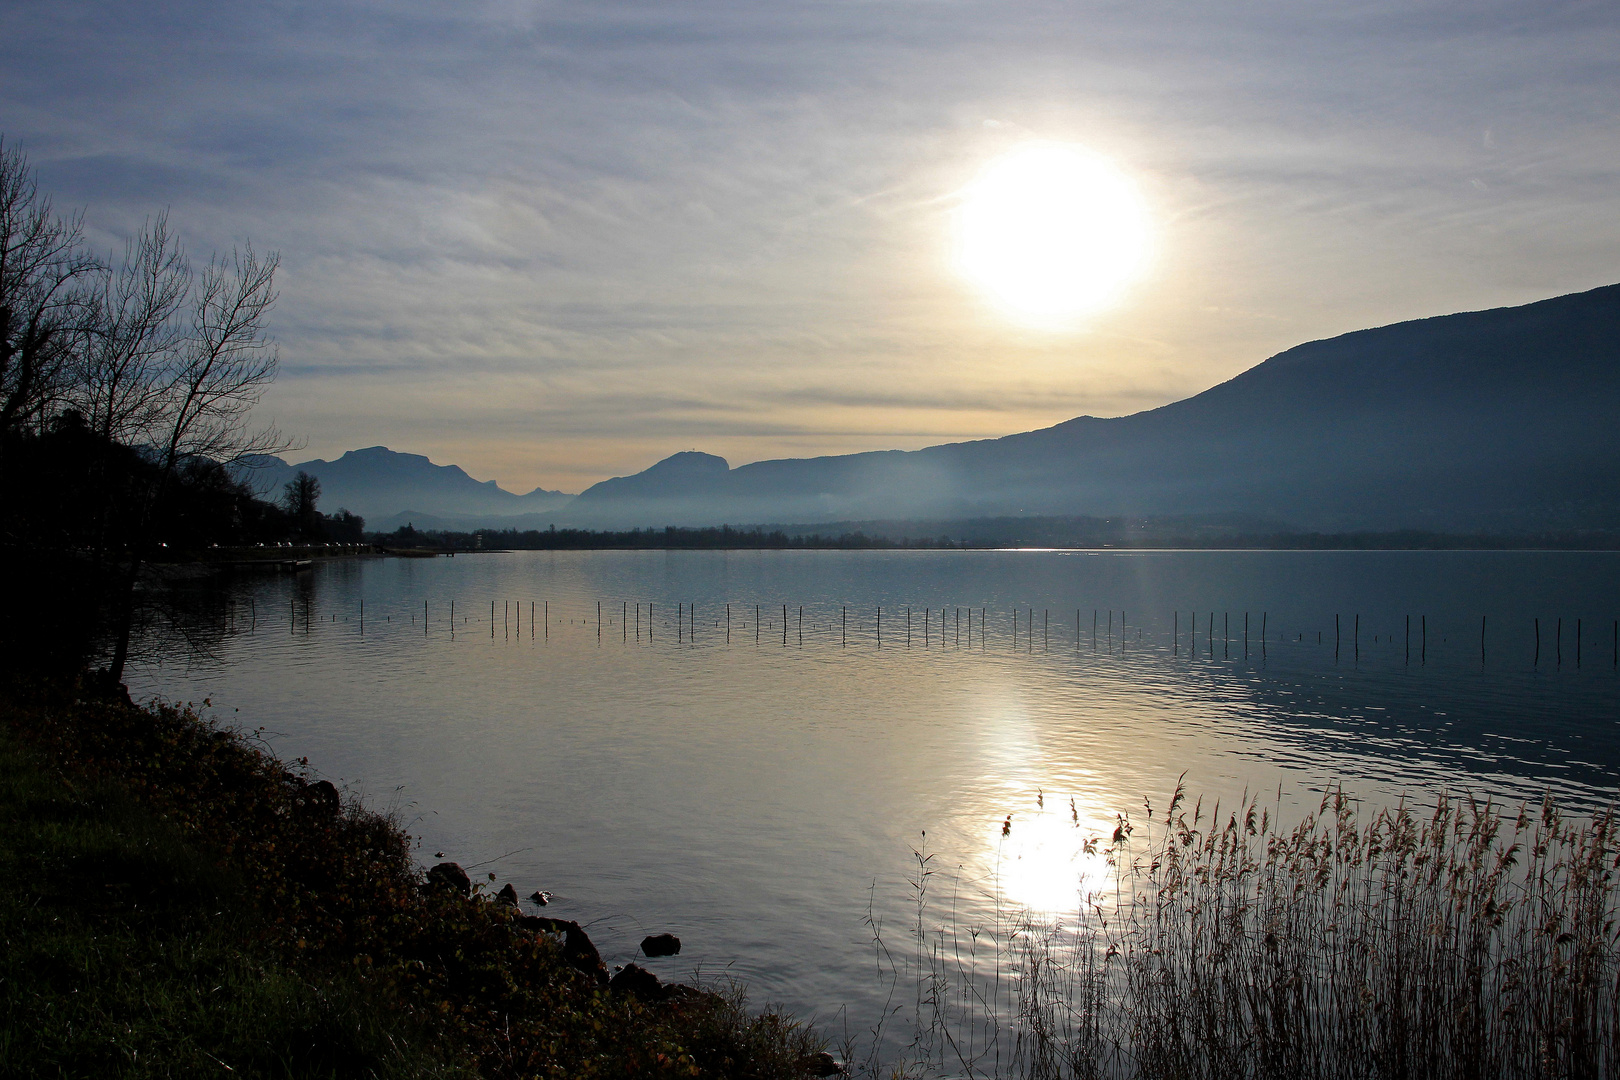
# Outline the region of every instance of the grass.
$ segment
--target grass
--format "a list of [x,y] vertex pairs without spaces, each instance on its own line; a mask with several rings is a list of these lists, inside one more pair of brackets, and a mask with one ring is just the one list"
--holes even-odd
[[300,763],[282,764],[241,734],[216,729],[185,709],[144,709],[65,688],[13,687],[0,708],[0,869],[0,1074],[10,1077],[802,1077],[814,1066],[821,1041],[790,1018],[749,1013],[740,991],[706,989],[652,1002],[608,990],[570,965],[557,936],[538,930],[478,887],[470,897],[428,886],[410,857],[410,838],[390,819],[350,803],[334,805]]
[[1151,817],[1136,840],[1125,827],[1105,846],[1117,885],[1108,895],[1089,895],[1067,920],[1045,920],[1014,912],[986,927],[964,927],[934,914],[930,899],[931,855],[916,853],[912,1035],[899,1063],[865,1062],[866,1074],[1061,1077],[1222,1078],[1581,1078],[1620,1075],[1620,842],[1613,809],[1590,816],[1564,815],[1552,802],[1505,808],[1487,801],[1442,796],[1420,810],[1407,804],[1364,813],[1338,791],[1295,826],[1280,828],[1276,809],[1249,798],[1228,811],[1187,804],[1179,786],[1166,814]]
[[456,1075],[401,1018],[371,1007],[357,981],[337,972],[319,977],[286,964],[264,941],[263,928],[238,903],[241,885],[232,873],[187,843],[180,829],[129,797],[116,783],[70,781],[8,733],[0,732],[0,1038],[0,1073],[14,1077],[142,1077],[250,1075],[300,1077],[348,1076],[419,1077]]

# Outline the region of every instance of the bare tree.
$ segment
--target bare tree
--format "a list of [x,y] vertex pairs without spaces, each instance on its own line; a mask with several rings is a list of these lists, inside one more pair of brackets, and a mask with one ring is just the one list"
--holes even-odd
[[[280,260],[274,253],[261,258],[247,245],[228,256],[213,256],[192,287],[190,324],[185,333],[169,336],[167,329],[153,332],[150,340],[163,346],[127,368],[145,381],[138,390],[133,379],[125,385],[123,401],[131,403],[128,419],[149,433],[148,449],[157,468],[132,545],[126,588],[121,591],[116,630],[118,636],[109,674],[114,682],[122,680],[134,615],[134,586],[139,573],[150,514],[183,463],[202,459],[229,465],[249,456],[288,449],[273,426],[250,429],[247,418],[276,373],[277,351],[264,322],[277,297],[273,279]],[[151,281],[176,281],[180,273],[166,253],[175,249],[153,227],[137,246],[136,276]],[[157,311],[153,302],[135,304],[139,311]],[[145,287],[154,298],[167,294],[154,285]],[[126,346],[119,355],[137,356],[141,350]]]
[[39,194],[36,179],[25,155],[0,143],[0,448],[14,434],[44,420],[64,390],[64,377],[83,342],[94,306],[92,286],[104,267],[85,249],[81,216],[57,217],[48,198]]
[[185,327],[179,315],[192,290],[193,274],[181,244],[169,233],[166,213],[148,221],[140,234],[126,243],[123,259],[114,272],[103,273],[80,367],[71,381],[74,402],[90,430],[103,438],[128,445],[150,446],[158,441],[167,389],[186,344]]
[[302,520],[314,515],[321,490],[319,479],[300,469],[294,479],[284,485],[282,499],[283,508],[291,515]]

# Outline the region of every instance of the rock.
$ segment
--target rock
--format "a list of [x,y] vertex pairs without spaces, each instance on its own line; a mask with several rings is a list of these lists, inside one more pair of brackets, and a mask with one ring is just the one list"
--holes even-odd
[[826,1077],[843,1075],[845,1070],[842,1064],[829,1053],[824,1051],[808,1055],[800,1059],[800,1065],[808,1075],[818,1077]]
[[305,787],[302,792],[302,798],[306,806],[321,811],[335,813],[341,809],[341,795],[330,781],[322,780]]
[[594,945],[576,921],[524,915],[519,924],[564,936],[564,957],[572,966],[596,980],[599,985],[606,986],[609,981],[606,967]]
[[527,898],[537,906],[547,906],[553,894],[542,890],[538,890],[532,894]]
[[463,896],[469,895],[471,891],[471,881],[464,869],[454,862],[443,862],[432,867],[427,874],[427,884],[431,887],[452,890]]
[[616,993],[624,994],[645,1002],[655,1002],[662,999],[664,990],[656,975],[632,963],[626,965],[615,974],[609,983],[609,989]]
[[658,957],[678,955],[681,950],[681,943],[679,938],[669,932],[656,935],[649,935],[642,940],[640,947],[646,957]]
[[512,884],[506,883],[496,895],[496,902],[502,904],[515,908],[519,907],[518,898],[515,888]]

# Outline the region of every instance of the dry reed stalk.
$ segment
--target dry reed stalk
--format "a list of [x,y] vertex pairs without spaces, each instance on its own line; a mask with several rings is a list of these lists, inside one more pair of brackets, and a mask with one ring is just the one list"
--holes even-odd
[[1105,853],[1115,869],[1117,895],[1084,897],[1077,916],[1061,922],[1029,915],[1003,915],[998,893],[994,926],[962,928],[954,916],[933,925],[928,910],[932,854],[915,852],[915,1035],[885,1076],[1227,1078],[1578,1078],[1620,1075],[1620,841],[1613,808],[1588,817],[1566,816],[1548,799],[1507,813],[1490,801],[1442,796],[1421,813],[1405,803],[1363,815],[1342,791],[1332,791],[1295,827],[1280,827],[1278,808],[1246,795],[1235,811],[1188,806],[1179,784],[1165,813],[1148,821],[1146,842],[1134,846],[1124,818],[1111,846],[1096,837],[1086,849]]

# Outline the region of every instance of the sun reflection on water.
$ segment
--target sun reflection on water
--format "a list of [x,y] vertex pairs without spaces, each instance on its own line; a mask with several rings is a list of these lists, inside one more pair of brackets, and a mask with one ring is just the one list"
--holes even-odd
[[1111,855],[1117,822],[1076,797],[1059,800],[1040,791],[1033,807],[1012,813],[990,824],[985,835],[985,860],[1004,902],[1035,915],[1054,917],[1074,914],[1090,907],[1098,898],[1112,898],[1116,880]]

